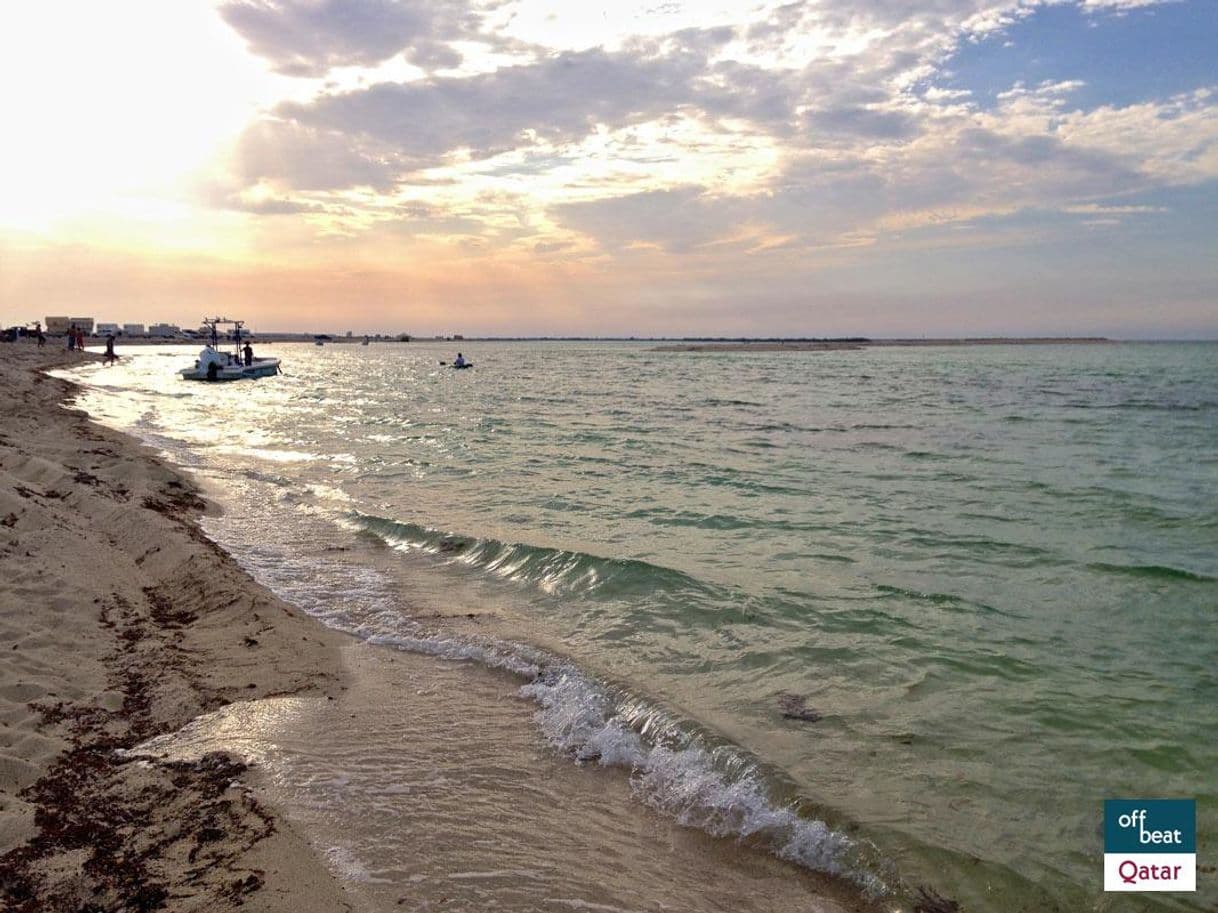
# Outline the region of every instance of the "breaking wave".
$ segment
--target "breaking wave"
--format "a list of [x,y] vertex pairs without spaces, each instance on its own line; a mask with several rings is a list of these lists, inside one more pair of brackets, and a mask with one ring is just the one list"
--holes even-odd
[[710,591],[708,585],[678,570],[631,559],[607,558],[581,552],[462,535],[415,524],[353,512],[346,516],[356,528],[398,548],[423,552],[556,595],[576,593],[615,597],[677,591]]

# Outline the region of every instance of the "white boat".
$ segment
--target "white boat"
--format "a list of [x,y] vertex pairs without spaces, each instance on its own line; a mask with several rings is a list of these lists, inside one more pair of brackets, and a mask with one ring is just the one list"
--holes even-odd
[[[244,322],[217,317],[204,319],[203,324],[211,329],[211,338],[192,367],[182,369],[180,373],[183,379],[205,381],[226,381],[267,377],[280,373],[280,360],[276,358],[252,358],[252,348],[248,357],[242,350],[241,328]],[[233,325],[234,352],[220,350],[218,329],[220,325]]]

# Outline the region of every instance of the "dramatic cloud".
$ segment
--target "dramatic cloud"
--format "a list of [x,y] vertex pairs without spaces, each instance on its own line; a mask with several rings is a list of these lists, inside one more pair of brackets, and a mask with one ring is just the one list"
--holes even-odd
[[[189,173],[193,195],[226,243],[257,256],[369,261],[392,270],[465,271],[510,276],[523,299],[531,282],[581,300],[585,290],[632,282],[685,302],[691,312],[726,290],[764,284],[773,314],[792,315],[815,276],[865,274],[870,284],[849,293],[879,295],[935,272],[964,289],[984,286],[1000,264],[1017,276],[1020,250],[1081,250],[1087,235],[1119,240],[1138,230],[1174,252],[1212,233],[1218,180],[1218,78],[1209,62],[1214,6],[1200,0],[783,0],[561,4],[540,0],[223,0],[207,17],[262,85],[227,129],[223,151]],[[27,161],[74,145],[43,142]],[[140,211],[129,220],[140,237],[151,234]],[[1120,246],[1093,248],[1094,265]],[[1112,275],[1135,267],[1125,260],[1107,265]],[[58,107],[30,105],[32,119]],[[125,140],[115,167],[132,159]],[[476,294],[492,301],[490,283]]]
[[602,124],[613,128],[646,121],[694,103],[698,95],[696,83],[706,72],[706,54],[683,49],[659,58],[626,53],[611,54],[600,50],[559,54],[533,64],[507,67],[468,78],[439,78],[401,84],[379,84],[359,91],[324,96],[309,104],[282,105],[277,114],[294,122],[388,143],[408,155],[435,158],[458,149],[480,158],[536,142],[562,143],[577,141]]

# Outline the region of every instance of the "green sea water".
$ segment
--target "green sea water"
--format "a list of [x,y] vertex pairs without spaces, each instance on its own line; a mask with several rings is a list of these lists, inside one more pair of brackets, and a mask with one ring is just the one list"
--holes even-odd
[[[392,643],[400,621],[459,608],[487,618],[493,638],[563,657],[602,687],[598,717],[660,745],[673,728],[695,733],[714,758],[748,759],[765,795],[733,793],[730,769],[705,796],[690,797],[688,776],[660,778],[649,801],[712,831],[742,834],[759,809],[795,808],[854,842],[843,865],[909,909],[923,885],[971,910],[1205,910],[1218,896],[1203,869],[1197,895],[1103,895],[1102,799],[1120,797],[1197,798],[1200,863],[1212,865],[1218,813],[1218,344],[887,348],[827,353],[662,353],[645,344],[465,342],[476,369],[458,373],[440,365],[456,352],[433,344],[264,348],[285,361],[282,378],[213,386],[175,378],[194,352],[132,348],[116,368],[84,367],[84,406],[104,420],[139,434],[219,484],[239,507],[211,532],[276,589],[348,629]],[[579,755],[613,727],[573,736],[589,711],[585,691],[560,706],[552,688],[541,722],[557,748]],[[327,548],[347,571],[337,590]]]

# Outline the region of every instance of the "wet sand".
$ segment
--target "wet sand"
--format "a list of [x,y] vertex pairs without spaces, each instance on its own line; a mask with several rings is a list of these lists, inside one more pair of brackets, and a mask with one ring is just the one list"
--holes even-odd
[[514,695],[519,682],[509,675],[475,665],[354,642],[343,652],[349,687],[335,702],[313,697],[280,698],[232,705],[195,722],[184,732],[156,740],[138,749],[163,761],[190,762],[220,750],[249,760],[257,771],[259,789],[314,836],[322,852],[347,876],[358,909],[375,913],[399,910],[610,911],[683,911],[841,913],[871,909],[852,890],[745,845],[684,826],[638,803],[623,772],[589,763],[578,765],[549,749],[530,721],[536,706]]

